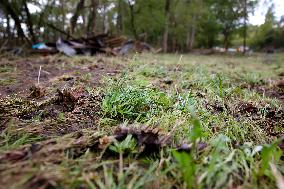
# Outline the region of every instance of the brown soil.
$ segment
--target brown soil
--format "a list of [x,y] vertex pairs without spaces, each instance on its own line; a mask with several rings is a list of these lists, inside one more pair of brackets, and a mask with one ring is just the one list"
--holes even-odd
[[82,59],[81,62],[76,62],[76,64],[68,62],[68,59],[61,58],[45,57],[35,57],[33,58],[29,58],[16,60],[2,59],[0,61],[0,67],[9,67],[10,70],[2,73],[0,69],[0,77],[4,79],[11,79],[14,81],[5,85],[0,83],[0,98],[5,97],[9,95],[26,96],[30,93],[29,89],[35,84],[37,84],[40,67],[41,67],[40,78],[40,85],[44,87],[48,87],[55,84],[54,81],[59,80],[61,84],[69,83],[77,79],[83,80],[85,78],[79,78],[85,74],[91,74],[88,79],[91,85],[98,85],[100,80],[103,75],[116,75],[121,70],[122,66],[117,64],[113,64],[106,59],[102,58],[95,58],[91,62],[88,58],[87,60]]
[[[87,128],[96,128],[100,115],[99,116],[101,98],[100,94],[93,94],[92,90],[96,92],[98,87],[101,83],[101,80],[104,75],[109,75],[114,76],[121,72],[122,66],[108,61],[106,57],[100,58],[96,58],[92,61],[82,58],[78,62],[72,63],[60,58],[44,57],[34,57],[36,58],[22,59],[15,61],[1,61],[0,66],[12,68],[0,74],[6,78],[12,77],[17,81],[10,84],[0,85],[0,131],[7,129],[9,124],[13,124],[13,131],[23,130],[29,133],[44,137],[61,136],[65,134],[81,130]],[[40,85],[36,84],[40,65],[42,67],[40,79]]]

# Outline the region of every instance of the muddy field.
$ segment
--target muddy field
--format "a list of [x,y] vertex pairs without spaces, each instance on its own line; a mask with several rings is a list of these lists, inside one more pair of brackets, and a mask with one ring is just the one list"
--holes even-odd
[[90,57],[40,56],[24,57],[0,56],[0,188],[176,188],[272,188],[279,187],[283,180],[284,120],[284,56],[280,54],[270,55],[259,54],[248,57],[217,55],[206,56],[192,55],[163,55],[139,54],[126,57],[109,57],[101,55]]

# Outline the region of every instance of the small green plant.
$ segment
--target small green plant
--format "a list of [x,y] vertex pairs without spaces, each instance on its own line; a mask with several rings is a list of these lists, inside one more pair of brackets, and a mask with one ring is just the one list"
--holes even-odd
[[123,176],[123,154],[127,152],[128,153],[134,153],[136,152],[136,148],[135,150],[137,144],[135,140],[135,139],[132,138],[132,135],[128,135],[122,142],[115,141],[114,144],[109,147],[109,149],[117,153],[119,153],[119,178],[120,180]]
[[178,100],[178,104],[177,102],[176,107],[179,111],[180,110],[185,113],[190,113],[194,112],[195,107],[196,103],[196,101],[193,96],[191,92],[187,92],[189,93],[181,95],[179,94],[177,98]]
[[196,167],[197,169],[196,161],[196,157],[195,150],[197,141],[201,136],[202,138],[202,131],[200,121],[196,118],[192,118],[192,123],[193,127],[190,133],[189,138],[190,140],[193,144],[192,148],[189,154],[185,152],[181,152],[181,153],[175,151],[174,150],[173,155],[176,160],[178,164],[178,167],[181,169],[184,182],[186,183],[187,188],[196,188],[197,184],[196,179]]
[[58,115],[58,120],[62,122],[66,121],[65,120],[65,116],[63,112],[60,112]]
[[260,172],[267,175],[268,174],[267,172],[269,168],[269,163],[272,163],[279,162],[280,158],[282,154],[282,152],[278,147],[278,142],[275,142],[269,145],[268,144],[264,145],[262,150],[261,152],[261,156],[262,164]]

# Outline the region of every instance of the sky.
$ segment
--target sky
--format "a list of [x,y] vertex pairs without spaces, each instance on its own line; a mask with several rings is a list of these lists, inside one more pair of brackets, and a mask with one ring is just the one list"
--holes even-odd
[[268,9],[271,5],[273,2],[274,6],[274,10],[276,19],[279,20],[282,15],[284,15],[284,0],[272,0],[272,2],[270,3],[265,2],[268,0],[260,0],[260,1],[254,12],[254,15],[249,15],[249,22],[254,25],[259,25],[263,24],[265,19],[265,15]]

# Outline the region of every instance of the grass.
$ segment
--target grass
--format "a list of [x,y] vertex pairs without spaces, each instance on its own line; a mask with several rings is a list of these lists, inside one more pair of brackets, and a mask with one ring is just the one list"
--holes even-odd
[[124,84],[123,81],[118,81],[114,82],[110,82],[109,89],[105,92],[105,96],[102,103],[102,109],[104,116],[113,119],[122,120],[134,120],[141,121],[146,118],[153,115],[162,110],[166,111],[171,105],[171,100],[169,96],[165,93],[154,89],[148,88],[143,86],[135,85]]
[[[106,76],[101,82],[100,87],[91,86],[92,79],[91,74],[82,75],[80,83],[84,82],[88,84],[88,99],[86,107],[95,94],[101,95],[98,125],[89,129],[78,129],[76,133],[63,136],[56,136],[49,135],[48,139],[56,139],[56,143],[49,142],[45,143],[48,154],[42,149],[30,159],[34,164],[26,162],[19,162],[19,166],[25,167],[21,176],[23,185],[27,188],[35,187],[37,179],[51,188],[232,188],[280,188],[284,178],[283,151],[280,147],[283,142],[283,100],[262,94],[257,89],[261,87],[276,91],[270,83],[282,79],[278,75],[284,68],[282,62],[284,58],[283,54],[272,55],[272,62],[266,63],[264,54],[257,54],[249,57],[217,55],[207,56],[162,54],[164,55],[143,54],[130,56],[126,61],[118,57],[102,57],[113,65],[123,64],[124,68],[116,77]],[[113,136],[118,125],[122,125],[126,128],[131,128],[135,125],[136,130],[142,129],[146,126],[162,130],[170,139],[170,143],[164,143],[157,151],[146,155],[142,153],[143,149],[139,141],[143,140],[134,134],[130,135],[119,141],[112,138],[105,138],[100,136]],[[19,126],[11,123],[1,134],[0,148],[7,153],[15,149],[19,149],[24,145],[34,143],[45,139],[36,137],[28,132],[21,135],[14,131]],[[80,116],[72,112],[58,112],[55,117],[39,119],[36,123],[44,125],[52,123],[57,126],[61,124],[72,127],[71,116]],[[64,58],[64,63],[69,61],[76,66],[85,66],[96,59],[88,57],[73,59]],[[187,152],[176,149],[183,144],[187,144],[192,147]],[[13,176],[6,170],[1,177],[5,174],[5,178],[13,180]],[[206,144],[203,149],[198,149],[201,143]],[[92,109],[88,109],[83,113],[88,113]],[[11,166],[7,162],[7,169]],[[15,163],[14,170],[18,168]],[[24,122],[30,126],[30,122]],[[151,136],[148,140],[154,140]]]
[[12,131],[13,127],[13,122],[9,122],[8,125],[8,127],[4,130],[2,132],[0,136],[0,149],[3,150],[9,150],[18,148],[26,144],[29,144],[37,142],[41,140],[41,137],[32,135],[32,134],[19,131],[15,132]]

